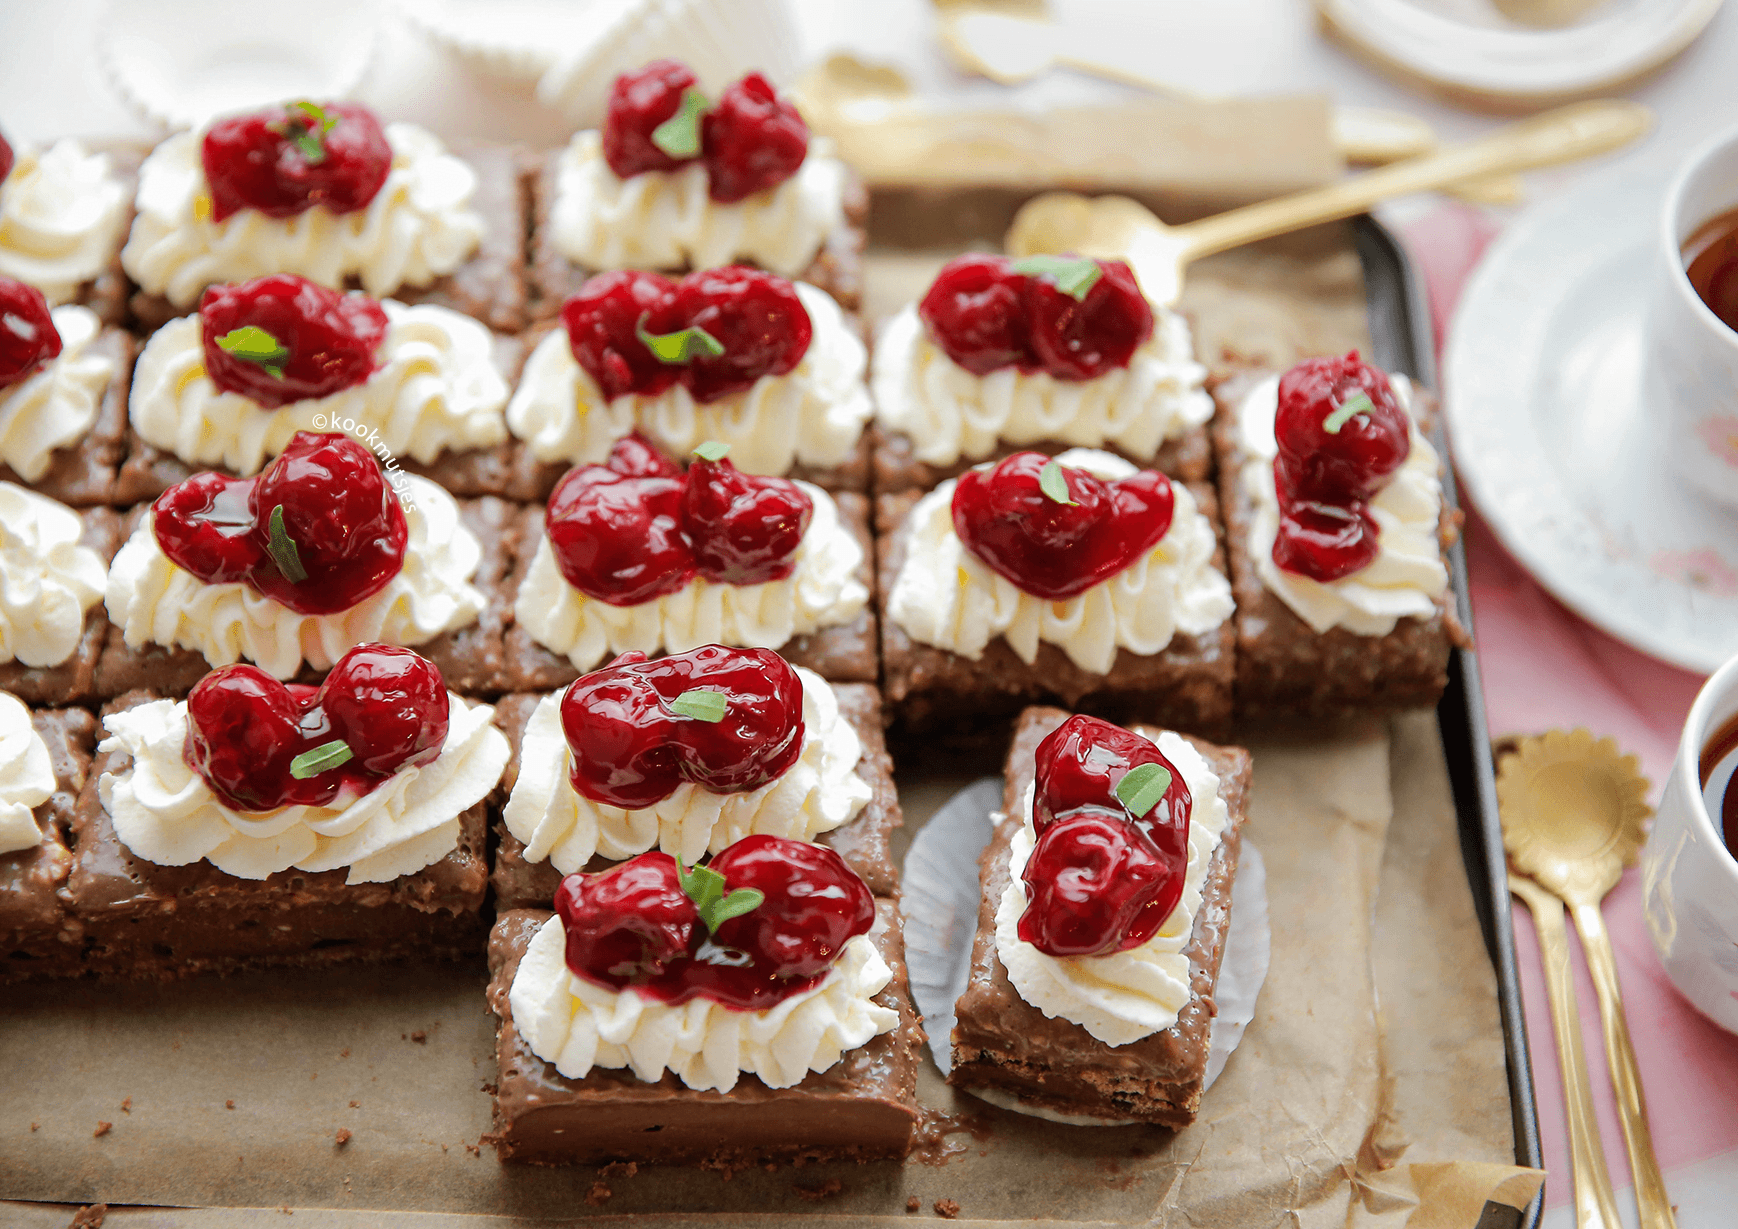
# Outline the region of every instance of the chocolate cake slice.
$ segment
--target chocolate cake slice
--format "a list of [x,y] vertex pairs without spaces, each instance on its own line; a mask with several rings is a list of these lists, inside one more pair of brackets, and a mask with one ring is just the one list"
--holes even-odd
[[95,420],[85,435],[75,443],[54,451],[48,468],[35,482],[28,482],[8,465],[0,461],[0,480],[30,487],[37,492],[76,509],[118,503],[118,472],[127,448],[127,404],[136,346],[132,338],[117,328],[107,327],[89,344],[87,354],[109,358],[116,367],[99,404]]
[[0,982],[80,976],[86,970],[81,958],[84,930],[59,897],[73,860],[66,842],[77,800],[88,780],[97,725],[94,716],[84,709],[38,709],[31,714],[33,728],[48,749],[56,791],[33,811],[43,840],[32,848],[0,853]]
[[[30,667],[16,659],[0,664],[0,690],[8,691],[31,705],[57,705],[87,702],[98,695],[97,676],[99,662],[111,629],[101,597],[85,613],[82,631],[71,656],[56,665]],[[126,537],[122,515],[108,508],[89,508],[78,512],[84,528],[79,543],[97,553],[106,564],[111,561]]]

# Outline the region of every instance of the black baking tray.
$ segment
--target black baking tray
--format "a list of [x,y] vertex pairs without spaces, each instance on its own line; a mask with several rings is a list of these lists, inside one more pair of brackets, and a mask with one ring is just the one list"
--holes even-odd
[[[1470,648],[1452,651],[1448,686],[1438,706],[1437,715],[1455,803],[1464,862],[1488,952],[1497,978],[1500,1013],[1505,1037],[1517,1164],[1542,1168],[1537,1111],[1519,981],[1491,749],[1476,653]],[[1407,375],[1427,387],[1436,388],[1432,319],[1420,281],[1395,236],[1367,214],[1350,222],[1363,270],[1375,363]],[[1489,1204],[1479,1229],[1536,1229],[1543,1212],[1544,1189],[1524,1211]],[[1464,628],[1473,627],[1464,549],[1458,541],[1448,553],[1458,616]],[[1444,472],[1444,498],[1459,508],[1451,467]],[[1435,443],[1440,456],[1449,458],[1438,416]]]

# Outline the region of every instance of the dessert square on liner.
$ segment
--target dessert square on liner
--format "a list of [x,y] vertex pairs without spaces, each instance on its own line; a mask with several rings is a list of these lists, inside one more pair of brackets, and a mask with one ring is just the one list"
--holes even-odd
[[[1252,764],[1247,751],[1187,738],[1219,780],[1228,821],[1209,864],[1186,953],[1189,959],[1189,998],[1172,1026],[1119,1047],[1105,1044],[1075,1022],[1046,1015],[1021,997],[997,954],[996,913],[1009,880],[1012,838],[1024,822],[1025,797],[1034,780],[1034,752],[1044,739],[1070,716],[1053,708],[1029,708],[1020,717],[1007,758],[1003,819],[979,862],[982,893],[967,989],[957,1003],[950,1084],[1012,1096],[1036,1110],[1117,1121],[1137,1120],[1177,1128],[1190,1124],[1199,1108],[1214,1008],[1213,997],[1229,926],[1231,882],[1236,874]],[[1133,732],[1154,739],[1160,731],[1136,726]]]
[[[0,480],[18,483],[72,507],[90,507],[121,502],[117,494],[118,472],[126,453],[128,393],[136,348],[133,338],[116,327],[103,327],[82,350],[79,357],[106,360],[113,370],[96,399],[95,417],[82,437],[50,452],[46,470],[32,480],[24,477],[8,462],[10,439],[0,443]],[[8,423],[14,411],[11,403],[34,377],[27,377],[23,384],[0,388],[0,438],[22,431],[19,425]],[[66,406],[52,400],[41,408],[54,415],[64,413]],[[64,349],[61,359],[51,360],[51,367],[70,357]],[[22,456],[17,463],[33,468]],[[61,328],[63,345],[70,340]]]
[[[0,691],[10,692],[31,705],[53,705],[84,702],[98,696],[97,678],[98,664],[111,629],[100,593],[84,613],[82,625],[70,654],[58,663],[29,667],[16,658],[0,663]],[[123,516],[112,509],[98,507],[75,511],[82,528],[78,545],[95,552],[106,568],[126,538]],[[6,576],[7,562],[0,562],[0,579],[23,585],[25,578]],[[6,528],[0,526],[0,542],[7,537]]]
[[[66,843],[77,799],[88,778],[96,730],[95,717],[84,709],[40,709],[28,714],[30,726],[47,753],[53,792],[32,808],[32,817],[42,836],[36,845],[0,853],[0,981],[78,976],[85,970],[80,958],[83,941],[83,926],[71,915],[57,894],[66,879],[73,859]],[[3,772],[13,774],[20,765],[16,762],[5,765]],[[9,707],[7,699],[0,695],[0,707]],[[0,728],[0,741],[9,733]]]
[[872,1001],[899,1014],[894,1030],[876,1035],[823,1072],[811,1072],[790,1088],[770,1089],[752,1074],[744,1074],[729,1092],[692,1090],[667,1070],[655,1084],[639,1080],[630,1069],[593,1067],[582,1079],[568,1079],[529,1049],[514,1021],[508,1000],[514,977],[532,939],[551,914],[533,910],[510,910],[497,920],[489,940],[489,1004],[500,1019],[494,1141],[502,1160],[541,1164],[595,1164],[614,1160],[701,1165],[723,1169],[780,1161],[898,1159],[909,1151],[919,1111],[915,1090],[923,1033],[909,998],[897,904],[880,899],[875,947],[893,978]]
[[[849,823],[820,835],[819,843],[834,848],[879,897],[897,893],[899,873],[891,851],[891,836],[903,821],[882,730],[880,695],[872,685],[836,683],[832,687],[840,712],[859,736],[863,750],[855,772],[873,792],[868,804]],[[530,862],[524,858],[525,845],[503,826],[499,805],[492,808],[497,841],[491,879],[499,909],[548,908],[563,876],[548,861]],[[534,694],[505,695],[496,705],[496,721],[506,734],[513,751],[496,797],[504,804],[518,779],[521,743],[525,727],[542,696]],[[596,856],[587,869],[597,870],[610,864]]]

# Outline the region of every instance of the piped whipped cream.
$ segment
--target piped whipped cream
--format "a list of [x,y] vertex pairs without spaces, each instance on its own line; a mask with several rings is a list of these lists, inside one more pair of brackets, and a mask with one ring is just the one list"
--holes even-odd
[[729,1092],[743,1073],[755,1075],[769,1088],[787,1088],[836,1064],[843,1054],[898,1026],[898,1011],[872,1001],[891,981],[891,971],[874,946],[885,927],[880,918],[868,934],[851,937],[834,965],[817,985],[761,1011],[738,1011],[699,996],[675,1007],[643,996],[630,987],[617,992],[577,977],[566,967],[564,926],[558,915],[549,919],[532,938],[508,992],[514,1024],[532,1052],[570,1079],[581,1079],[594,1068],[629,1068],[638,1079],[652,1084],[669,1069],[690,1089]]
[[1411,420],[1409,457],[1369,504],[1378,528],[1378,553],[1370,565],[1327,584],[1277,567],[1272,555],[1280,518],[1273,466],[1278,453],[1274,430],[1278,401],[1278,375],[1262,381],[1249,392],[1238,409],[1239,440],[1248,457],[1238,477],[1253,509],[1246,548],[1264,585],[1318,634],[1339,625],[1358,635],[1381,636],[1391,632],[1402,617],[1430,618],[1448,587],[1448,574],[1439,538],[1442,497],[1439,456],[1417,427],[1412,384],[1405,376],[1389,376],[1397,400]]
[[223,804],[183,758],[189,720],[185,701],[155,700],[105,717],[108,735],[98,750],[124,752],[133,762],[121,771],[103,774],[98,792],[119,840],[135,855],[160,865],[179,866],[203,859],[227,874],[256,881],[292,867],[313,873],[349,867],[347,884],[386,882],[431,866],[458,846],[461,814],[482,800],[496,786],[510,756],[506,736],[492,724],[493,707],[472,704],[449,692],[449,729],[439,757],[426,765],[402,769],[369,792],[328,807],[293,805],[262,813],[238,813]]
[[371,296],[382,298],[405,286],[424,286],[461,266],[476,249],[486,228],[472,203],[478,185],[474,170],[425,129],[407,123],[390,123],[383,130],[394,155],[387,179],[365,209],[339,215],[319,205],[283,220],[246,208],[217,223],[201,158],[202,132],[182,132],[162,142],[141,166],[135,223],[122,253],[123,269],[148,293],[163,295],[180,309],[192,306],[205,286],[286,271],[335,288],[354,275]]
[[26,143],[15,148],[15,165],[0,187],[0,274],[31,284],[43,292],[51,306],[77,299],[80,287],[101,275],[112,263],[127,219],[128,190],[113,172],[109,154],[88,152],[77,140],[65,138],[44,151]]
[[[1162,651],[1178,633],[1199,636],[1222,625],[1234,609],[1229,583],[1213,562],[1217,535],[1185,485],[1173,482],[1174,508],[1171,525],[1157,544],[1123,571],[1069,599],[1051,602],[1024,592],[968,551],[954,528],[951,505],[956,482],[950,479],[922,498],[908,516],[907,553],[888,600],[887,613],[913,640],[977,660],[994,637],[1002,636],[1024,663],[1035,662],[1040,642],[1056,644],[1079,668],[1100,674],[1109,673],[1119,648],[1144,657]],[[1099,451],[1073,449],[1058,457],[1061,464],[1114,482],[1139,471],[1123,458]]]
[[55,450],[80,442],[95,423],[106,391],[117,373],[116,361],[91,349],[102,328],[98,316],[84,307],[71,305],[54,308],[50,317],[63,342],[61,354],[18,383],[0,388],[0,459],[28,482],[38,481],[50,468]]
[[484,594],[469,582],[481,561],[481,543],[460,520],[457,502],[443,488],[425,479],[404,474],[407,545],[402,568],[379,593],[344,611],[326,615],[301,615],[239,582],[207,584],[172,563],[158,545],[148,513],[110,566],[106,597],[108,614],[132,649],[151,643],[200,651],[214,668],[247,659],[282,680],[293,677],[305,661],[316,669],[329,669],[350,647],[372,641],[412,647],[475,622],[487,603]]
[[674,456],[685,456],[707,439],[729,443],[731,462],[745,473],[783,475],[797,463],[818,467],[838,465],[851,456],[873,411],[864,378],[868,352],[830,296],[813,286],[797,282],[795,289],[814,326],[810,346],[795,368],[784,376],[764,376],[747,390],[709,403],[698,402],[679,384],[654,397],[630,393],[608,400],[573,356],[566,329],[553,330],[532,352],[507,411],[507,424],[540,461],[603,463],[616,441],[638,428]]
[[29,711],[23,703],[10,693],[0,692],[0,854],[35,848],[43,837],[32,810],[52,796],[56,783],[48,748],[34,728]]
[[1123,1046],[1172,1026],[1191,996],[1189,946],[1208,868],[1228,822],[1228,810],[1219,793],[1219,780],[1196,749],[1180,736],[1166,730],[1155,740],[1162,754],[1177,768],[1192,795],[1187,861],[1182,898],[1156,934],[1136,948],[1099,956],[1060,958],[1047,955],[1018,937],[1018,923],[1029,902],[1021,877],[1035,845],[1032,789],[1027,790],[1020,829],[1012,839],[1009,882],[998,904],[995,918],[997,954],[1018,994],[1047,1017],[1065,1019],[1086,1029],[1092,1036],[1110,1046]]
[[130,398],[131,423],[146,442],[196,466],[221,466],[243,475],[255,474],[300,431],[346,431],[389,456],[408,456],[428,465],[444,452],[493,447],[507,439],[504,411],[509,389],[492,360],[493,337],[485,326],[469,317],[436,305],[409,306],[386,299],[388,329],[377,356],[379,367],[362,383],[330,395],[269,409],[240,394],[219,390],[205,372],[201,320],[197,314],[174,320],[156,332],[146,344],[135,370]]
[[804,162],[795,175],[776,186],[730,204],[712,201],[705,166],[696,160],[673,172],[647,172],[621,180],[603,157],[601,134],[596,129],[578,132],[557,157],[555,198],[549,218],[555,248],[572,262],[592,270],[631,268],[672,270],[715,267],[745,260],[788,279],[807,269],[831,234],[843,225],[847,171],[824,139],[812,139]]
[[28,667],[52,667],[72,656],[82,636],[86,612],[103,596],[108,571],[99,553],[79,544],[84,527],[77,513],[53,500],[12,483],[0,482],[0,663],[17,661]]
[[1060,380],[1044,371],[1024,372],[1013,366],[979,376],[956,364],[929,336],[915,305],[908,305],[885,323],[877,340],[871,381],[880,425],[910,436],[917,460],[936,467],[991,456],[999,442],[1021,445],[1050,440],[1093,449],[1111,446],[1130,456],[1151,459],[1163,443],[1205,423],[1213,413],[1213,400],[1202,386],[1208,370],[1195,359],[1188,323],[1174,311],[1156,305],[1154,335],[1134,351],[1128,365],[1086,381]]
[[631,606],[612,605],[579,592],[563,578],[547,535],[540,540],[530,569],[516,599],[515,618],[536,641],[587,671],[605,658],[630,650],[679,653],[711,642],[737,647],[778,648],[792,638],[855,620],[868,602],[868,589],[856,576],[864,557],[860,543],[842,523],[834,500],[819,487],[797,482],[813,502],[812,519],[794,555],[792,575],[782,580],[750,585],[717,584],[698,577],[676,593]]
[[811,670],[795,667],[803,688],[803,745],[798,759],[783,775],[751,792],[717,794],[691,783],[683,783],[667,798],[647,808],[625,810],[584,797],[571,786],[571,759],[560,717],[562,692],[544,697],[534,710],[522,738],[519,775],[502,817],[509,831],[526,845],[524,856],[530,862],[548,861],[564,875],[582,870],[595,854],[620,861],[657,847],[687,865],[748,835],[763,834],[809,841],[854,819],[870,799],[870,787],[854,772],[863,750],[855,728],[841,716],[833,689]]

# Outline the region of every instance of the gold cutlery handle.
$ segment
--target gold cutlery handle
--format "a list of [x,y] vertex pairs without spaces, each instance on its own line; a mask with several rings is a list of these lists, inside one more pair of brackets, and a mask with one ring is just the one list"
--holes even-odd
[[1605,1164],[1582,1041],[1562,902],[1531,882],[1510,874],[1510,889],[1528,904],[1538,936],[1553,1021],[1566,1106],[1571,1156],[1577,1229],[1621,1229],[1611,1182]]
[[1613,949],[1598,905],[1585,903],[1574,906],[1573,913],[1587,963],[1596,990],[1602,1021],[1607,1059],[1635,1186],[1641,1229],[1677,1229],[1651,1137],[1644,1091],[1626,1019]]

